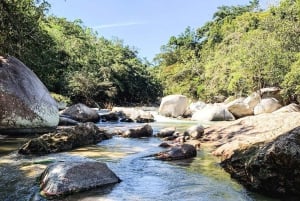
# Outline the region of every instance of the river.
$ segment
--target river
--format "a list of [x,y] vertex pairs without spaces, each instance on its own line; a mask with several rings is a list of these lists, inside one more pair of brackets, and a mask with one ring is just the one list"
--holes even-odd
[[[170,162],[155,160],[146,156],[164,150],[158,146],[161,141],[156,137],[137,139],[122,138],[116,136],[109,140],[103,141],[96,145],[81,148],[64,153],[50,154],[46,156],[26,157],[18,155],[15,150],[29,138],[33,136],[21,137],[5,137],[0,138],[0,200],[9,201],[21,200],[36,201],[47,200],[39,195],[39,190],[36,179],[49,163],[56,161],[73,160],[78,160],[79,157],[85,157],[92,158],[98,161],[104,162],[123,180],[118,184],[105,188],[101,188],[85,192],[75,194],[56,200],[73,201],[151,201],[167,200],[172,201],[255,201],[278,201],[261,195],[249,192],[235,181],[219,166],[218,159],[211,155],[208,150],[202,149],[198,151],[198,156],[194,159]],[[156,134],[163,127],[176,126],[180,131],[196,123],[187,121],[159,119],[159,121],[151,124]],[[109,128],[126,128],[130,126],[136,126],[139,124],[120,123],[116,124],[106,123],[100,123],[99,126]]]

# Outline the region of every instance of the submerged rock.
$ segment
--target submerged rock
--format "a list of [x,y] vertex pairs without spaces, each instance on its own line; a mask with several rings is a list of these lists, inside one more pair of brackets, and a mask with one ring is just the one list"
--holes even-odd
[[79,103],[74,105],[73,105],[68,108],[62,112],[62,115],[64,115],[68,116],[72,119],[81,122],[93,122],[95,123],[99,121],[100,119],[100,117],[97,111],[83,104]]
[[155,154],[154,157],[160,160],[178,160],[191,158],[197,156],[197,152],[196,148],[192,145],[188,144],[181,144],[183,145],[179,145],[171,147],[169,150]]
[[77,192],[84,191],[94,188],[107,186],[107,185],[119,183],[121,180],[117,177],[115,173],[109,169],[105,163],[94,161],[86,161],[74,162],[68,161],[70,162],[59,162],[49,165],[46,169],[42,174],[40,178],[40,184],[41,194],[47,197],[55,197]]
[[0,133],[11,133],[15,134],[22,133],[43,133],[53,131],[58,124],[59,120],[58,107],[56,101],[51,96],[48,90],[35,74],[20,61],[13,57],[4,58],[0,56]]
[[86,123],[82,123],[74,127],[61,129],[53,133],[45,134],[39,137],[30,140],[19,149],[19,154],[40,154],[38,155],[70,150],[74,148],[86,145],[95,144],[100,142],[103,140],[108,139],[108,137],[105,133],[104,130],[100,130],[94,123],[90,122]]

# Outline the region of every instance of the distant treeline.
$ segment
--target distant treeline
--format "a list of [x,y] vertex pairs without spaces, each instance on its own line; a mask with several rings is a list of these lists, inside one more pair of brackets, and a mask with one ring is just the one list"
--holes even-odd
[[157,97],[164,95],[177,93],[186,95],[192,98],[212,102],[219,96],[242,96],[260,88],[270,86],[277,86],[283,88],[283,93],[286,102],[299,102],[300,91],[300,0],[283,0],[277,5],[264,10],[259,9],[259,0],[251,0],[248,5],[240,6],[220,6],[210,22],[195,30],[189,27],[180,35],[170,37],[169,42],[161,47],[161,51],[155,58],[156,67],[151,67],[150,63],[139,58],[136,50],[125,45],[119,40],[109,40],[99,36],[92,29],[85,27],[79,19],[72,22],[65,19],[47,15],[50,5],[44,0],[1,0],[0,5],[0,55],[9,55],[17,57],[35,72],[45,84],[50,91],[70,97],[75,102],[81,102],[91,105],[103,104],[150,103],[156,101]]
[[16,57],[22,61],[35,72],[48,88],[50,91],[70,97],[75,102],[83,102],[90,105],[106,104],[146,103],[155,101],[158,96],[161,96],[161,85],[157,80],[149,71],[149,63],[138,58],[136,50],[125,45],[119,40],[108,40],[99,36],[92,30],[84,26],[80,20],[76,20],[72,22],[65,19],[47,15],[47,11],[50,7],[49,3],[44,0],[0,0],[0,55],[10,55]]
[[203,26],[195,30],[188,28],[181,34],[176,37],[172,36],[167,44],[162,47],[161,53],[157,55],[156,59],[158,66],[155,70],[164,87],[164,93],[169,94],[178,93],[187,95],[196,99],[200,98],[207,101],[214,101],[215,97],[241,96],[263,87],[272,86],[277,86],[283,88],[283,94],[286,102],[299,101],[300,89],[300,0],[283,0],[277,5],[264,10],[259,9],[259,0],[249,1],[249,5],[241,6],[221,6],[213,16],[212,21],[208,22]]

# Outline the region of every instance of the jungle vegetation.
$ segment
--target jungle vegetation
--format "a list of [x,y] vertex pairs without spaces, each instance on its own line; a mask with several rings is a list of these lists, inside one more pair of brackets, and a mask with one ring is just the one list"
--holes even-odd
[[216,97],[243,96],[263,87],[273,86],[282,87],[286,102],[299,102],[300,88],[300,0],[282,0],[276,5],[264,10],[260,9],[258,0],[251,0],[248,5],[228,6],[220,6],[209,21],[201,27],[193,28],[189,27],[177,36],[171,36],[167,44],[162,46],[154,61],[154,65],[138,57],[138,53],[134,48],[124,44],[120,39],[109,40],[100,36],[90,28],[84,26],[81,20],[72,21],[47,14],[51,5],[45,0],[1,0],[0,5],[0,55],[11,55],[21,60],[37,74],[50,91],[69,97],[74,102],[81,102],[92,105],[135,103],[151,103],[156,101],[157,97],[170,94],[184,94],[191,98],[212,102],[216,101]]

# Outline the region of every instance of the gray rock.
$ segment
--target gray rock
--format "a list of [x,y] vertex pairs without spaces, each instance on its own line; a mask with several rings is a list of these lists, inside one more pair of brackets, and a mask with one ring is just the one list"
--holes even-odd
[[279,102],[279,101],[274,98],[265,98],[267,99],[262,99],[259,104],[255,106],[254,111],[254,115],[262,114],[263,113],[269,113],[273,112],[282,107],[282,106]]
[[61,115],[59,117],[59,125],[62,126],[71,126],[78,125],[79,123],[79,122],[72,119],[67,116]]
[[149,124],[145,124],[144,126],[133,128],[131,128],[123,132],[122,135],[124,137],[133,138],[150,137],[153,135],[153,131],[152,127]]
[[111,184],[115,184],[121,181],[114,172],[109,169],[105,163],[94,161],[87,161],[73,162],[70,161],[66,162],[59,162],[49,165],[46,169],[42,174],[40,178],[40,183],[41,195],[48,197],[56,197],[73,193],[77,192],[84,191],[98,187],[104,187]]
[[243,102],[244,98],[240,98],[233,101],[228,104],[227,103],[227,108],[229,112],[231,112],[234,116],[238,118],[246,116],[253,115],[253,108],[251,109],[248,105]]
[[136,118],[136,122],[139,123],[147,123],[154,122],[154,116],[149,112],[143,112],[145,111],[141,112],[140,113]]
[[62,112],[62,115],[66,115],[75,120],[81,122],[93,122],[95,123],[99,121],[100,119],[100,117],[97,111],[84,105],[84,104],[79,103],[74,105],[73,105],[68,108]]
[[192,120],[199,121],[230,121],[235,120],[235,118],[227,109],[224,105],[216,104],[212,104],[214,105],[208,105],[202,109],[198,111],[192,116]]
[[175,118],[183,115],[186,110],[188,106],[188,100],[186,96],[180,95],[168,95],[170,96],[163,97],[159,108],[159,114],[164,116],[171,117],[175,117]]
[[176,128],[174,127],[168,127],[170,128],[165,128],[160,130],[157,134],[157,137],[165,138],[166,137],[173,136],[174,132],[175,134]]
[[112,121],[114,122],[119,121],[120,117],[118,112],[106,112],[108,113],[104,113],[100,114],[100,120],[104,122],[111,121]]
[[0,56],[0,133],[40,133],[52,131],[57,126],[59,121],[59,117],[57,103],[51,96],[48,90],[35,74],[20,61],[13,57],[4,58]]
[[104,130],[100,130],[93,122],[89,122],[87,123],[82,123],[74,127],[64,128],[53,133],[45,134],[37,138],[33,138],[23,145],[19,150],[19,154],[36,154],[40,155],[45,154],[70,150],[85,145],[96,144],[104,140],[110,138],[106,134]]
[[202,137],[204,133],[204,127],[201,125],[195,125],[187,129],[184,133],[185,135],[189,136],[193,139],[198,139]]
[[180,145],[172,147],[169,150],[155,154],[155,158],[161,160],[179,160],[191,158],[197,156],[197,152],[196,148],[192,145],[188,144],[182,144],[184,145]]

